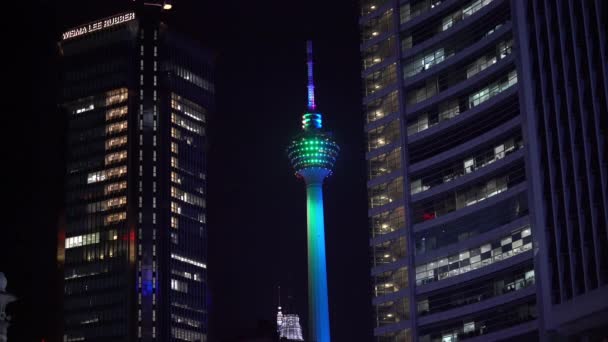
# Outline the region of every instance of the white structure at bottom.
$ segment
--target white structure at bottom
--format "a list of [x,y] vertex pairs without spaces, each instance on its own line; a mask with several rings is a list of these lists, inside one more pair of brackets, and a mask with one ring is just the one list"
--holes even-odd
[[5,312],[6,305],[16,300],[16,297],[10,294],[5,291],[6,290],[7,280],[4,274],[0,271],[0,342],[7,342],[7,330],[9,326],[10,316],[7,316]]
[[299,316],[295,314],[282,314],[279,306],[279,311],[277,315],[277,324],[280,338],[285,338],[290,341],[304,341],[302,334],[302,331],[299,320]]

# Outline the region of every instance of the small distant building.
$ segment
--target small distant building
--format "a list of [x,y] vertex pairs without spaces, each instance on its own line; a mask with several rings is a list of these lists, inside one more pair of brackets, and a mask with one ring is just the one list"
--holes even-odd
[[293,314],[287,313],[283,314],[281,305],[280,304],[280,287],[279,289],[279,302],[277,314],[277,330],[281,341],[287,340],[288,341],[304,341],[301,327],[298,314]]
[[4,273],[0,272],[0,342],[4,342],[8,341],[7,332],[9,326],[10,318],[11,317],[6,314],[5,309],[8,304],[16,300],[15,296],[7,292],[6,293],[7,280]]
[[[285,339],[289,341],[304,341],[302,334],[302,331],[299,320],[299,316],[296,314],[286,314],[282,316],[282,323],[278,326],[279,334],[281,340]],[[278,316],[281,312],[280,310],[277,316],[277,324],[278,322]]]

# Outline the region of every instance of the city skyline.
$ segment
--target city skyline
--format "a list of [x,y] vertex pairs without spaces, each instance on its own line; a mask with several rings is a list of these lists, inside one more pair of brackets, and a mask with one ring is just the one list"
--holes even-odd
[[[273,289],[279,283],[292,289],[301,324],[307,328],[305,209],[285,207],[283,203],[300,203],[305,189],[294,177],[284,150],[300,127],[296,117],[306,105],[306,63],[305,40],[315,40],[315,70],[317,101],[320,108],[331,115],[324,120],[349,147],[342,149],[336,172],[344,168],[351,170],[343,177],[332,178],[326,195],[326,225],[337,228],[327,232],[327,243],[339,247],[328,251],[328,282],[337,286],[329,289],[330,301],[337,304],[331,314],[344,317],[361,305],[367,311],[369,292],[367,271],[358,269],[352,262],[367,264],[364,188],[351,186],[362,178],[364,165],[358,156],[363,149],[360,131],[353,125],[343,126],[359,112],[358,61],[340,62],[344,57],[357,53],[356,8],[354,4],[317,4],[326,11],[322,13],[299,3],[292,17],[277,15],[285,10],[280,2],[233,5],[226,3],[175,3],[166,19],[168,26],[214,49],[218,56],[218,70],[223,76],[217,83],[219,113],[210,117],[209,177],[223,180],[209,184],[209,194],[216,202],[209,201],[209,225],[214,219],[219,228],[210,233],[216,242],[210,247],[208,264],[221,263],[221,268],[208,267],[210,279],[216,274],[211,287],[210,306],[217,310],[210,318],[214,338],[229,339],[256,327],[258,319],[274,320],[276,306]],[[68,29],[125,11],[120,2],[99,2],[84,6],[74,0],[56,5],[47,4],[47,17],[41,14],[37,19],[51,29],[37,37],[41,69],[43,89],[53,89],[54,42]],[[35,208],[40,208],[39,223],[31,227],[32,234],[42,227],[56,227],[55,209],[60,191],[61,171],[56,160],[62,158],[57,146],[61,145],[62,123],[51,120],[49,115],[36,115],[34,120],[40,128],[35,145],[38,151],[42,146],[49,151],[33,155],[38,170],[46,169],[53,182],[40,177],[40,199],[33,199]],[[17,322],[11,330],[47,338],[54,325],[45,318],[53,305],[35,311],[30,298],[38,298],[40,302],[53,300],[46,290],[34,292],[13,307],[23,318],[34,317],[41,323],[27,330]],[[332,325],[335,338],[351,339],[370,333],[369,314],[344,321],[340,318]],[[44,94],[41,89],[40,97],[45,104],[38,112],[53,112],[53,94]],[[55,256],[40,240],[34,240],[41,254]],[[241,149],[246,145],[267,153],[254,156]],[[51,279],[48,273],[53,266],[44,263],[41,279]],[[31,265],[41,265],[37,257],[24,255]],[[306,25],[305,16],[316,18],[317,26]],[[13,276],[11,284],[16,286],[24,276]],[[344,239],[342,232],[351,229],[357,231]],[[274,172],[263,171],[263,165],[272,165]],[[345,210],[337,203],[350,203],[350,209]],[[330,29],[336,24],[342,22],[341,30]],[[345,9],[353,14],[343,17]],[[352,330],[353,321],[360,328]],[[276,25],[281,25],[284,30],[276,30]],[[248,51],[248,58],[244,58],[243,51]],[[57,239],[52,233],[47,239]],[[353,243],[360,247],[349,249]],[[21,283],[31,284],[27,278]],[[223,165],[217,169],[212,164]]]
[[[305,3],[172,1],[172,10],[163,19],[171,29],[210,49],[217,64],[217,111],[209,116],[208,175],[209,273],[209,341],[239,341],[266,336],[276,317],[275,287],[280,284],[291,289],[304,334],[308,327],[306,271],[306,213],[301,202],[306,193],[294,176],[284,150],[299,129],[295,116],[306,105],[305,40],[315,41],[316,99],[325,114],[323,125],[332,129],[341,151],[324,193],[329,313],[333,341],[394,341],[444,338],[451,331],[454,339],[483,334],[553,338],[565,333],[594,332],[605,317],[599,288],[605,282],[602,220],[606,219],[605,159],[606,115],[606,31],[600,20],[606,4],[596,0],[575,6],[573,1],[531,1],[526,7],[513,0],[383,1],[313,1]],[[27,116],[20,107],[7,116],[10,183],[7,230],[0,240],[0,269],[9,279],[8,291],[19,299],[8,307],[13,319],[8,338],[27,341],[55,341],[62,319],[60,273],[57,264],[57,228],[66,224],[67,209],[65,205],[67,124],[59,110],[59,41],[117,27],[130,20],[131,1],[39,1],[27,19],[35,29],[29,44],[35,62],[11,64],[8,70],[17,82],[11,87],[29,98],[10,103],[32,105]],[[393,81],[398,83],[397,113],[369,121],[369,103],[386,95]],[[406,289],[379,298],[376,283],[397,265],[406,271],[389,275],[395,284],[405,277]],[[450,301],[456,310],[443,310],[445,295],[482,289],[473,285],[504,284],[468,301]],[[496,328],[483,319],[493,310],[505,314],[517,311],[515,326]],[[371,175],[370,171],[396,167],[396,157],[401,159],[402,183],[394,182],[393,174]],[[445,224],[469,235],[440,237],[440,227]],[[458,270],[446,274],[438,264],[458,257]],[[448,41],[444,51],[418,62],[419,52],[428,52]],[[463,167],[464,173],[436,175],[446,165]],[[467,50],[466,45],[487,27],[486,37]],[[495,155],[491,162],[478,161],[477,152]],[[406,202],[383,203],[395,195],[407,197]],[[460,98],[457,112],[449,102],[453,95]],[[473,163],[453,157],[465,157],[464,150],[472,153]],[[392,155],[393,141],[400,141],[401,151]],[[397,225],[406,229],[387,232],[382,230]],[[383,165],[371,167],[383,154]],[[456,196],[452,210],[448,196]],[[466,96],[479,93],[472,103]],[[490,266],[484,254],[491,250]],[[484,265],[475,270],[466,263]],[[466,39],[453,39],[467,31]],[[438,152],[444,159],[428,156]],[[387,318],[378,326],[381,313]],[[397,116],[398,125],[388,125]]]

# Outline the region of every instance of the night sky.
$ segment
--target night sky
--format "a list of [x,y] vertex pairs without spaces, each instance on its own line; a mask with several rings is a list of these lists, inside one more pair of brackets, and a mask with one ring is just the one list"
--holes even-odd
[[[210,316],[210,341],[220,341],[248,333],[261,320],[273,320],[276,313],[277,286],[281,285],[284,305],[288,294],[293,297],[289,305],[301,316],[306,330],[306,224],[304,183],[295,178],[284,151],[292,136],[299,131],[300,116],[306,108],[306,38],[314,42],[316,96],[318,108],[324,115],[324,125],[333,132],[342,149],[333,175],[325,183],[326,236],[330,309],[333,340],[338,341],[371,341],[372,326],[365,185],[364,142],[361,92],[357,2],[344,0],[274,1],[226,1],[178,0],[165,20],[169,26],[217,52],[216,111],[209,120],[208,197]],[[25,143],[32,149],[11,154],[15,164],[30,168],[31,175],[20,168],[9,169],[11,183],[24,185],[11,190],[12,204],[0,243],[0,270],[8,275],[10,291],[21,298],[12,308],[14,322],[9,341],[53,341],[54,327],[60,319],[60,290],[54,284],[57,276],[55,262],[56,230],[63,208],[65,121],[55,105],[58,80],[56,44],[62,31],[73,26],[124,11],[130,7],[130,0],[42,1],[27,17],[40,28],[29,42],[34,62],[29,87],[31,113],[19,119],[21,127],[31,127]]]

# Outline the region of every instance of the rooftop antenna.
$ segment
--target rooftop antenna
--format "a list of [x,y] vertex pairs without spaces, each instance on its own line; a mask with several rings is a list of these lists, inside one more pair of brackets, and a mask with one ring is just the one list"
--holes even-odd
[[280,311],[281,308],[281,298],[280,289],[280,285],[278,285],[278,307]]

